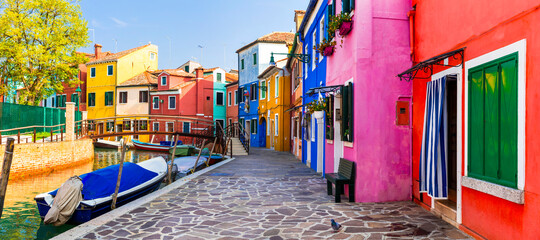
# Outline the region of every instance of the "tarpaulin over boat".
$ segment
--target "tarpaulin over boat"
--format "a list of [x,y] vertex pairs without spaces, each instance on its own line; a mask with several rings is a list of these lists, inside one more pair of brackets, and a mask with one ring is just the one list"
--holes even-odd
[[[82,195],[84,200],[90,200],[109,196],[113,194],[115,190],[119,168],[119,164],[118,164],[81,175],[80,177],[83,183]],[[159,174],[148,170],[134,163],[125,162],[123,167],[120,187],[119,192],[125,191],[143,183],[153,178]],[[55,196],[58,189],[50,193],[51,195]]]

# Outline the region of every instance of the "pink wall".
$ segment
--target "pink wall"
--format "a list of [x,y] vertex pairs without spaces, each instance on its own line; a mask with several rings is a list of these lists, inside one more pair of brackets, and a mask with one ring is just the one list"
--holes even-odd
[[[334,54],[328,58],[327,73],[327,86],[342,84],[349,80],[353,79],[354,92],[354,140],[353,147],[337,147],[326,142],[325,167],[326,172],[334,172],[334,151],[342,151],[344,158],[354,161],[357,165],[356,180],[356,202],[372,202],[406,200],[411,196],[410,130],[409,126],[396,126],[395,122],[396,112],[396,101],[401,100],[408,101],[411,94],[411,84],[399,81],[395,75],[412,66],[409,54],[409,24],[406,11],[410,10],[410,1],[396,0],[372,0],[370,1],[356,1],[355,12],[353,19],[353,29],[350,34],[344,37],[342,47],[339,46],[341,39],[336,39],[338,43]],[[336,1],[337,9],[341,9],[340,1]]]

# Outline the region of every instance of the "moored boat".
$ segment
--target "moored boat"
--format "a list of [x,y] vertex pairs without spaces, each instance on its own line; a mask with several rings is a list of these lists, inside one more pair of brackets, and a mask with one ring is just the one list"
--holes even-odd
[[[182,177],[188,174],[193,170],[195,171],[199,169],[204,167],[206,160],[207,162],[207,158],[201,155],[198,162],[197,161],[197,157],[199,156],[187,156],[185,157],[178,157],[174,159],[174,164],[176,168],[177,173],[179,177]],[[195,166],[196,162],[198,166]],[[167,163],[170,164],[170,161]]]
[[93,142],[95,147],[99,148],[103,148],[118,149],[120,146],[120,142],[115,141],[111,141],[99,139],[98,140]]
[[[172,147],[174,147],[174,143],[170,144],[172,143],[168,141],[163,141],[159,144],[155,144],[151,143],[141,142],[137,140],[132,140],[133,144],[136,149],[150,151],[156,151],[167,152]],[[182,143],[181,141],[177,141],[180,142],[177,144],[181,145]]]
[[[78,224],[86,222],[103,214],[111,210],[112,196],[116,187],[119,165],[118,164],[81,175],[83,186],[81,191],[83,198],[78,205],[68,222],[74,224]],[[149,193],[157,189],[167,173],[167,166],[164,157],[158,157],[137,164],[128,162],[124,162],[121,181],[116,204],[117,207],[121,206]],[[40,216],[44,218],[51,208],[58,189],[50,192],[39,194],[35,198]]]
[[[195,146],[189,145],[178,145],[176,148],[175,156],[191,156],[195,152],[196,148]],[[169,149],[169,153],[171,153],[172,154],[174,147],[172,147]]]

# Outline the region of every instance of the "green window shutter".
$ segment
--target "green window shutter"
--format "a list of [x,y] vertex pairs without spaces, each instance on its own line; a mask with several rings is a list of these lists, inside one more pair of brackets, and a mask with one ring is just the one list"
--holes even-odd
[[342,140],[346,141],[347,140],[345,137],[345,133],[348,128],[347,123],[348,125],[348,111],[349,107],[348,104],[349,104],[348,100],[348,96],[349,92],[348,89],[349,87],[348,86],[344,86],[343,88],[342,86],[342,117],[341,130]]
[[349,137],[349,141],[352,142],[353,142],[353,134],[354,130],[353,128],[354,124],[353,120],[354,110],[354,101],[353,87],[352,83],[349,83],[348,92],[349,90],[348,99],[348,115],[349,113],[348,120],[348,128],[350,133]]
[[518,106],[517,102],[518,96],[517,55],[505,60],[500,64],[500,85],[501,117],[500,122],[501,126],[500,131],[500,173],[499,178],[501,181],[508,182],[508,187],[517,187],[517,147],[518,143],[517,139],[518,133],[518,117]]
[[189,65],[188,65],[184,67],[184,71],[189,73]]
[[468,143],[468,157],[469,161],[468,170],[469,175],[476,177],[484,175],[484,111],[483,70],[480,69],[469,73],[469,102],[468,111],[469,109],[468,118],[469,118],[468,131],[469,138]]
[[355,7],[355,0],[350,0],[350,7],[349,5],[350,10],[353,10]]
[[244,59],[241,59],[241,68],[243,71],[244,67]]
[[253,56],[253,64],[256,65],[257,63],[257,53],[254,53]]
[[342,0],[342,12],[349,12],[350,10],[350,0]]
[[485,93],[484,112],[484,132],[485,146],[484,150],[485,154],[484,171],[484,176],[490,178],[497,179],[499,166],[499,121],[500,117],[499,112],[499,105],[498,66],[499,65],[495,64],[485,68],[484,73],[484,89]]

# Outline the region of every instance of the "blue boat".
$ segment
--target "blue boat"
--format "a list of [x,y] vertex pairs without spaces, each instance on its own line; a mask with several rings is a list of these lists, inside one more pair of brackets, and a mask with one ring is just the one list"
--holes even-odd
[[[80,177],[83,183],[83,188],[81,192],[84,197],[67,223],[78,224],[86,222],[110,211],[111,211],[112,197],[116,187],[119,165],[118,164],[81,175]],[[167,174],[167,165],[164,157],[157,157],[137,164],[128,162],[124,163],[119,191],[116,204],[116,208],[128,203],[157,189]],[[46,216],[52,205],[53,201],[58,189],[50,192],[40,194],[35,197],[39,213],[42,219]]]

